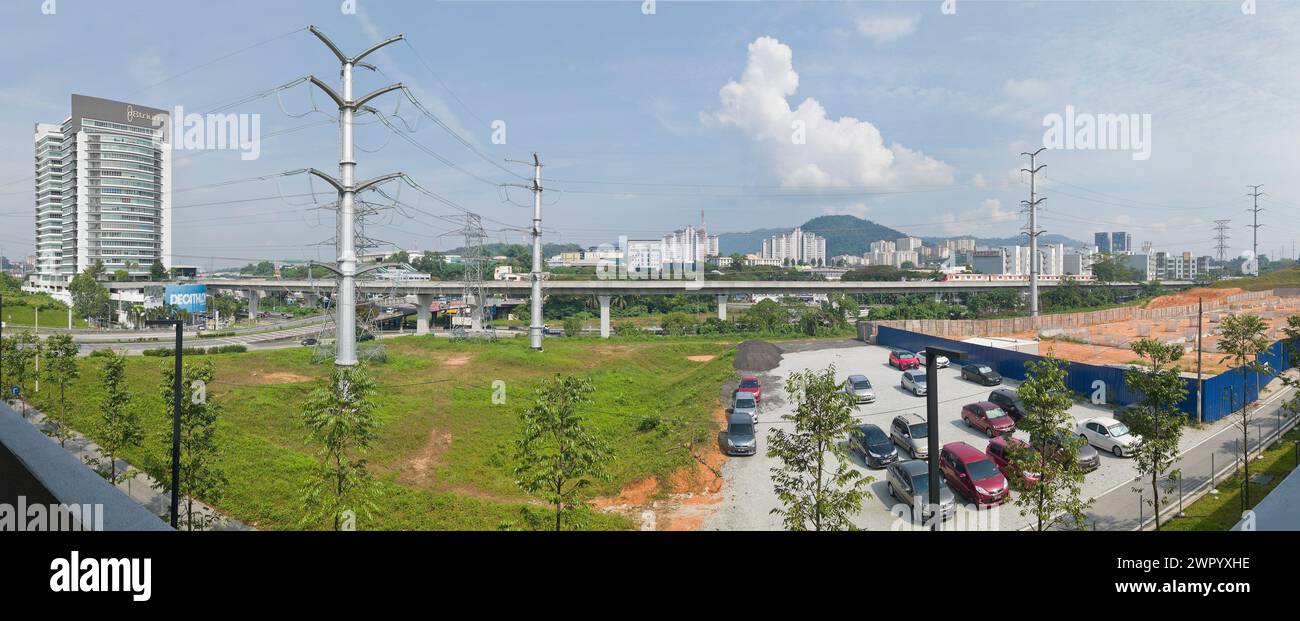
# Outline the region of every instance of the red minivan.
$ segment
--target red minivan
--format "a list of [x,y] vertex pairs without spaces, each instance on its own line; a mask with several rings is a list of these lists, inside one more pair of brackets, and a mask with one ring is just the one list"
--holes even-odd
[[999,407],[993,403],[987,401],[965,405],[962,409],[961,417],[967,425],[981,431],[991,438],[1004,434],[1009,434],[1015,431],[1015,421]]
[[999,436],[992,439],[988,444],[985,451],[989,458],[993,460],[1005,477],[1010,478],[1016,476],[1015,471],[1020,471],[1019,474],[1025,483],[1032,485],[1040,480],[1040,474],[1033,472],[1026,471],[1012,464],[1009,447],[1013,445],[1022,449],[1029,448],[1028,444],[1022,440],[1009,436]]
[[946,480],[953,489],[982,507],[999,505],[1006,501],[1009,495],[1008,485],[1006,479],[995,463],[986,455],[965,442],[955,442],[944,445],[939,456],[939,467]]

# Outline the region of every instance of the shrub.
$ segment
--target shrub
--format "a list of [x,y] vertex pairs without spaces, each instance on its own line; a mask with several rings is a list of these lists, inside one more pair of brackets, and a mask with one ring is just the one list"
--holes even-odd
[[575,315],[564,319],[563,324],[564,333],[566,337],[576,337],[581,336],[582,324],[582,319]]

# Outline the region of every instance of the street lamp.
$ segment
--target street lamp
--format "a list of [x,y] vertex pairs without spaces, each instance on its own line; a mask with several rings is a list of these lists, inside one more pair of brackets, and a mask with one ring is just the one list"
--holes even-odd
[[173,529],[178,528],[179,494],[180,464],[180,442],[182,398],[182,382],[183,332],[184,322],[180,319],[146,320],[146,326],[175,326],[175,336],[173,394],[172,472],[171,479],[171,499],[170,522]]
[[[925,349],[926,355],[927,434],[928,490],[928,500],[931,511],[938,513],[938,518],[942,521],[942,511],[940,501],[940,475],[938,463],[938,456],[940,449],[938,434],[939,429],[938,410],[938,371],[937,358],[944,355],[952,362],[962,357],[964,352],[928,345]],[[938,530],[938,523],[931,517],[931,530]]]

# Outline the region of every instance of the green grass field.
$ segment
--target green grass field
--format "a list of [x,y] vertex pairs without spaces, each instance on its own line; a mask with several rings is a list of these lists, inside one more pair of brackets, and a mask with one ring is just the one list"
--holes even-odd
[[[694,463],[686,444],[713,442],[720,384],[732,375],[734,343],[702,340],[678,341],[604,342],[593,339],[549,339],[545,353],[530,352],[525,339],[507,339],[494,343],[455,343],[428,337],[385,339],[390,362],[372,367],[379,383],[380,434],[368,456],[380,485],[377,513],[357,521],[361,529],[494,529],[505,520],[518,522],[520,507],[530,502],[512,483],[510,446],[517,433],[518,412],[527,407],[538,379],[558,373],[590,374],[596,387],[593,404],[583,412],[591,429],[613,447],[612,478],[592,489],[593,496],[611,496],[628,483]],[[235,518],[263,529],[320,528],[322,524],[301,524],[301,490],[315,458],[314,447],[306,444],[298,406],[328,367],[311,363],[309,348],[210,356],[217,366],[217,382],[208,390],[224,407],[218,432],[223,451],[220,461],[230,482],[225,495],[214,504]],[[146,431],[146,442],[121,456],[140,468],[160,464],[167,454],[160,368],[171,360],[131,356],[127,361],[127,376]],[[101,359],[82,359],[82,378],[67,390],[70,426],[95,439],[99,430],[97,372]],[[57,418],[59,411],[57,389],[45,381],[34,403]],[[596,513],[588,526],[600,529],[628,528],[631,524],[622,516]],[[497,380],[505,381],[506,404],[492,405],[492,384]],[[716,355],[709,361],[690,361],[687,356]]]
[[[0,314],[6,325],[30,327],[35,325],[36,315],[34,307],[26,306],[11,306],[6,304]],[[52,311],[48,310],[41,312],[40,321],[42,327],[67,328],[67,313],[66,308],[60,311]],[[79,328],[87,327],[84,319],[74,316],[73,326]]]
[[1300,287],[1300,267],[1292,267],[1266,272],[1256,277],[1239,278],[1220,280],[1210,286],[1216,288],[1239,288],[1249,291],[1262,291],[1281,287],[1283,288]]
[[[1239,474],[1225,480],[1216,487],[1220,494],[1204,496],[1184,509],[1186,517],[1176,517],[1162,525],[1162,529],[1177,531],[1228,531],[1241,519],[1242,479]],[[1252,509],[1296,467],[1296,451],[1295,442],[1300,439],[1300,430],[1294,430],[1284,435],[1281,443],[1265,451],[1263,458],[1252,463],[1250,469],[1252,477],[1263,472],[1273,477],[1267,484],[1250,483]]]

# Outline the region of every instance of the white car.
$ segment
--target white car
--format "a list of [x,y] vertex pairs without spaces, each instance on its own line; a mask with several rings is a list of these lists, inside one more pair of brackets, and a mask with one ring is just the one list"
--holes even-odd
[[[946,356],[940,355],[936,357],[936,364],[937,368],[945,368],[949,367],[950,363],[949,359]],[[927,366],[926,351],[918,351],[916,355],[921,364],[922,367]]]
[[1080,435],[1091,445],[1100,450],[1108,451],[1119,457],[1132,456],[1137,447],[1142,441],[1141,436],[1131,433],[1128,427],[1123,423],[1113,418],[1107,417],[1098,417],[1080,421],[1077,428]]

